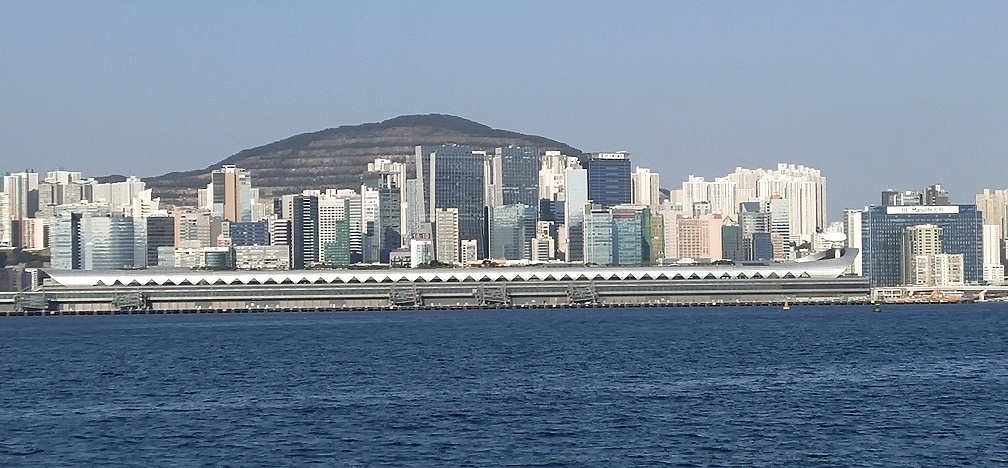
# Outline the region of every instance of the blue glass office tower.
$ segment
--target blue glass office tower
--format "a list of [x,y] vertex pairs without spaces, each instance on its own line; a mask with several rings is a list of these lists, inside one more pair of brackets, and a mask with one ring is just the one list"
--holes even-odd
[[[477,240],[479,258],[485,258],[488,248],[486,238],[485,198],[486,194],[485,177],[487,166],[486,153],[473,151],[471,147],[456,145],[437,146],[430,156],[430,182],[431,200],[430,207],[434,210],[454,207],[459,213],[459,240]],[[427,219],[434,219],[429,214]],[[426,150],[431,147],[422,147]]]
[[490,210],[492,214],[490,240],[490,258],[497,259],[518,260],[531,258],[531,244],[536,235],[536,212],[534,208],[523,204],[514,204],[495,207]]
[[608,207],[631,203],[631,164],[628,153],[624,152],[615,153],[590,153],[587,170],[588,186],[588,197],[593,203]]
[[612,228],[612,265],[638,266],[642,264],[642,212],[631,208],[624,209],[617,208],[611,210]]
[[862,248],[863,270],[873,287],[899,286],[902,282],[900,265],[903,248],[903,236],[906,228],[926,224],[933,224],[942,228],[942,249],[944,254],[964,254],[964,279],[966,283],[976,283],[982,279],[982,214],[975,205],[948,205],[944,206],[871,206],[862,212]]
[[523,204],[534,209],[538,206],[539,194],[539,172],[541,168],[540,152],[539,148],[510,146],[497,148],[495,156],[500,162],[501,205]]
[[232,241],[232,246],[259,246],[270,245],[269,224],[266,220],[257,222],[252,222],[230,223],[229,230],[229,235]]

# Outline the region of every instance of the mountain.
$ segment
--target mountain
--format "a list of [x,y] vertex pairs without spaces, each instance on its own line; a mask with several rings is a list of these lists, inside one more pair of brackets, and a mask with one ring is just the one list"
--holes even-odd
[[305,189],[336,188],[359,188],[360,178],[368,163],[379,157],[407,163],[412,174],[415,145],[458,144],[489,151],[502,146],[534,146],[544,150],[559,150],[569,155],[580,156],[583,152],[566,144],[543,137],[496,129],[470,120],[450,115],[429,114],[400,116],[383,122],[333,128],[297,135],[265,145],[241,151],[204,169],[171,173],[144,179],[148,187],[166,204],[195,204],[198,189],[207,187],[212,171],[224,165],[233,165],[250,170],[253,187],[259,188],[262,197],[301,192]]

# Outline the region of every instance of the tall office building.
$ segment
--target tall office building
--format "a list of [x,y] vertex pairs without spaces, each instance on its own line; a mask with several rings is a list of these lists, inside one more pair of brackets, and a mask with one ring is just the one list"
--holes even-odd
[[211,175],[211,182],[206,186],[211,210],[214,215],[220,217],[224,220],[234,222],[251,222],[253,200],[252,195],[251,178],[247,170],[231,165],[226,165],[221,168],[213,171]]
[[666,251],[664,241],[664,229],[665,217],[655,212],[650,208],[646,208],[641,211],[642,219],[642,235],[644,243],[642,247],[642,261],[648,264],[654,264],[666,257]]
[[583,243],[584,249],[584,263],[591,265],[610,265],[613,261],[612,246],[613,242],[612,225],[613,221],[611,209],[598,204],[592,204],[584,206],[584,239]]
[[873,287],[884,286],[898,286],[902,281],[900,264],[904,229],[915,225],[932,224],[942,228],[942,253],[947,254],[962,254],[964,258],[964,281],[971,283],[982,280],[982,216],[975,205],[961,205],[931,206],[911,205],[907,206],[870,206],[861,212],[862,263],[864,272]]
[[146,229],[138,229],[137,222],[142,220],[108,214],[108,208],[88,208],[84,210],[77,210],[68,207],[57,211],[50,231],[51,263],[53,269],[94,270],[114,270],[128,268],[143,268],[146,264],[146,238],[143,234]]
[[[425,151],[430,151],[419,161],[428,163],[429,169],[417,167],[418,174],[430,172],[429,184],[425,187],[430,193],[429,211],[452,208],[458,209],[460,238],[477,240],[481,258],[486,252],[486,194],[487,159],[484,152],[475,152],[469,146],[451,145],[434,147],[421,147]],[[427,219],[433,219],[433,214],[429,214]]]
[[643,249],[644,242],[643,235],[643,215],[642,210],[632,206],[611,207],[612,241],[612,265],[637,266],[645,263]]
[[377,158],[367,165],[367,173],[372,174],[381,174],[385,182],[382,183],[383,186],[398,188],[401,192],[402,197],[405,199],[405,191],[407,179],[407,166],[405,163],[397,162],[387,159],[381,158]]
[[332,236],[323,246],[323,262],[332,267],[348,267],[351,263],[350,234],[350,222],[344,218],[333,221]]
[[[290,219],[279,218],[275,213],[273,216],[267,219],[269,226],[269,245],[276,246],[290,246],[291,230],[291,224]],[[287,259],[288,266],[289,266],[290,256],[288,250]]]
[[[794,253],[791,247],[791,242],[796,241],[800,242],[805,241],[804,237],[791,236],[791,229],[795,226],[791,222],[792,206],[788,200],[777,198],[773,198],[765,204],[769,213],[769,230],[771,241],[774,247],[774,252],[773,259],[779,261],[785,261],[790,259]],[[812,237],[808,237],[807,241],[811,241]],[[814,231],[809,235],[814,235]]]
[[588,184],[588,196],[593,203],[608,207],[631,203],[631,184],[630,180],[631,164],[628,152],[612,152],[608,153],[590,153],[587,170]]
[[[738,221],[741,232],[742,240],[743,260],[773,260],[774,254],[770,233],[771,217],[769,203],[753,201],[740,203],[738,213]],[[761,248],[766,247],[770,250],[756,251],[757,244]],[[762,241],[756,242],[757,236]]]
[[313,195],[300,195],[292,197],[291,220],[291,256],[291,267],[296,270],[303,269],[320,261],[319,234],[319,198]]
[[436,259],[440,262],[446,264],[454,264],[458,262],[460,257],[459,254],[460,236],[459,227],[459,214],[458,209],[454,208],[436,209],[434,217],[435,232],[434,253]]
[[254,222],[247,222],[229,223],[228,232],[233,246],[261,246],[270,245],[270,235],[269,222],[265,220]]
[[404,194],[405,215],[404,222],[404,243],[408,243],[408,239],[414,239],[421,231],[421,226],[426,223],[424,219],[425,216],[421,208],[422,202],[422,195],[418,190],[418,179],[407,179]]
[[721,227],[722,250],[722,258],[727,260],[740,261],[745,260],[745,256],[743,246],[741,226],[736,224],[726,224]]
[[402,225],[403,216],[402,203],[403,189],[398,185],[405,175],[401,172],[371,172],[364,173],[362,184],[362,190],[363,214],[365,223],[372,223],[373,240],[378,257],[374,259],[365,259],[389,264],[390,253],[402,246],[404,239]]
[[509,146],[496,148],[493,158],[494,172],[498,177],[499,182],[497,186],[499,195],[495,194],[492,206],[523,204],[535,210],[538,206],[539,196],[539,174],[541,166],[540,148],[532,147]]
[[175,247],[175,219],[169,216],[150,216],[143,219],[146,225],[146,250],[145,255],[146,259],[145,263],[147,267],[153,267],[158,265],[158,248],[163,247]]
[[567,262],[584,262],[584,219],[585,207],[589,199],[587,171],[579,166],[572,166],[565,169],[565,211],[564,228],[566,241],[563,249]]
[[489,258],[511,260],[531,259],[532,240],[536,238],[536,212],[534,208],[523,204],[496,206],[491,211],[490,253]]

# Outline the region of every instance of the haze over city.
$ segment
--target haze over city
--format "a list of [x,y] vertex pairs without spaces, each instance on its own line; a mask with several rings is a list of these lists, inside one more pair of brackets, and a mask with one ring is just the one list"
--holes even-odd
[[455,114],[497,128],[551,137],[587,151],[629,150],[635,163],[662,173],[662,186],[675,188],[691,174],[714,178],[739,167],[774,167],[781,161],[819,168],[829,181],[829,213],[835,219],[842,209],[877,202],[880,189],[917,189],[940,182],[958,202],[968,203],[983,187],[1005,187],[1008,108],[1002,85],[1008,81],[1008,5],[1000,2],[941,3],[891,2],[798,3],[642,2],[631,6],[609,3],[511,2],[504,4],[375,2],[366,4],[154,3],[110,2],[101,3],[7,2],[0,21],[0,96],[6,110],[0,114],[0,166],[6,170],[70,168],[92,175],[122,174],[143,176],[206,167],[240,150],[323,128],[379,121],[410,112]]

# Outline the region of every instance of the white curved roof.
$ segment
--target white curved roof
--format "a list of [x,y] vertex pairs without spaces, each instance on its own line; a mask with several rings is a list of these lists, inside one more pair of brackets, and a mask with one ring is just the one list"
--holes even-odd
[[45,270],[54,284],[69,288],[80,288],[102,286],[175,286],[200,285],[325,284],[382,283],[417,282],[425,283],[444,282],[553,281],[590,280],[598,281],[621,280],[762,278],[787,278],[792,277],[835,278],[843,274],[857,253],[857,249],[843,249],[839,257],[831,258],[821,253],[792,262],[757,265],[704,265],[645,267],[540,267],[359,270],[219,271],[211,271],[164,269],[113,271]]

